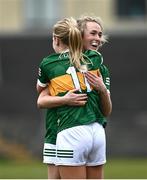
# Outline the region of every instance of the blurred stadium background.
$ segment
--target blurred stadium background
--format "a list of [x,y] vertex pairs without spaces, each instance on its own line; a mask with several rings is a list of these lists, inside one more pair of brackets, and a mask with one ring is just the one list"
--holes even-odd
[[108,125],[106,129],[107,137],[107,157],[112,158],[117,157],[147,158],[147,144],[146,140],[147,134],[147,75],[145,74],[147,69],[147,0],[0,0],[0,161],[3,159],[17,159],[24,160],[34,158],[42,159],[42,151],[44,131],[44,112],[37,109],[36,105],[37,95],[35,87],[37,78],[38,66],[43,57],[53,52],[51,40],[52,26],[58,20],[64,17],[72,16],[76,18],[83,14],[100,16],[104,22],[105,31],[109,38],[109,42],[100,50],[103,55],[105,64],[110,68],[111,76],[111,90],[113,105],[113,111],[108,120]]

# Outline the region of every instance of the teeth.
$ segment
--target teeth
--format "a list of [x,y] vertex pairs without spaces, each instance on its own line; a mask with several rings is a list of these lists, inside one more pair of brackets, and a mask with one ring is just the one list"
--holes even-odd
[[98,46],[98,43],[94,42],[92,42],[92,46],[96,46],[94,47]]

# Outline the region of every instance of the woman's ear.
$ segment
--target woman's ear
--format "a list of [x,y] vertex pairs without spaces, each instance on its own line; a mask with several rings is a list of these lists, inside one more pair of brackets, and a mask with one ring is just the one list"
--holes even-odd
[[54,37],[54,41],[57,47],[58,45],[59,47],[59,38],[55,36]]
[[57,45],[58,47],[60,43],[60,39],[57,37],[56,36],[57,40]]

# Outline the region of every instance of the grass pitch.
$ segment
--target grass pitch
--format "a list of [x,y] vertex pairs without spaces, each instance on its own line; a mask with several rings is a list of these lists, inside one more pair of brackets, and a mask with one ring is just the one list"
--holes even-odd
[[[125,158],[117,159],[119,158],[115,159],[108,159],[106,164],[105,167],[105,179],[147,179],[147,158],[137,159],[136,157],[135,159],[129,158],[130,159]],[[47,166],[40,161],[26,161],[24,162],[0,160],[0,179],[47,179]]]

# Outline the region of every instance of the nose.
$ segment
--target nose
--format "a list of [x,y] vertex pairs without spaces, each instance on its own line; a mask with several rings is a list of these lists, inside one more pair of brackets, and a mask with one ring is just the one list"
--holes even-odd
[[97,40],[100,40],[101,38],[99,34],[96,35]]
[[95,39],[99,44],[101,42],[101,38],[98,33],[95,37]]

